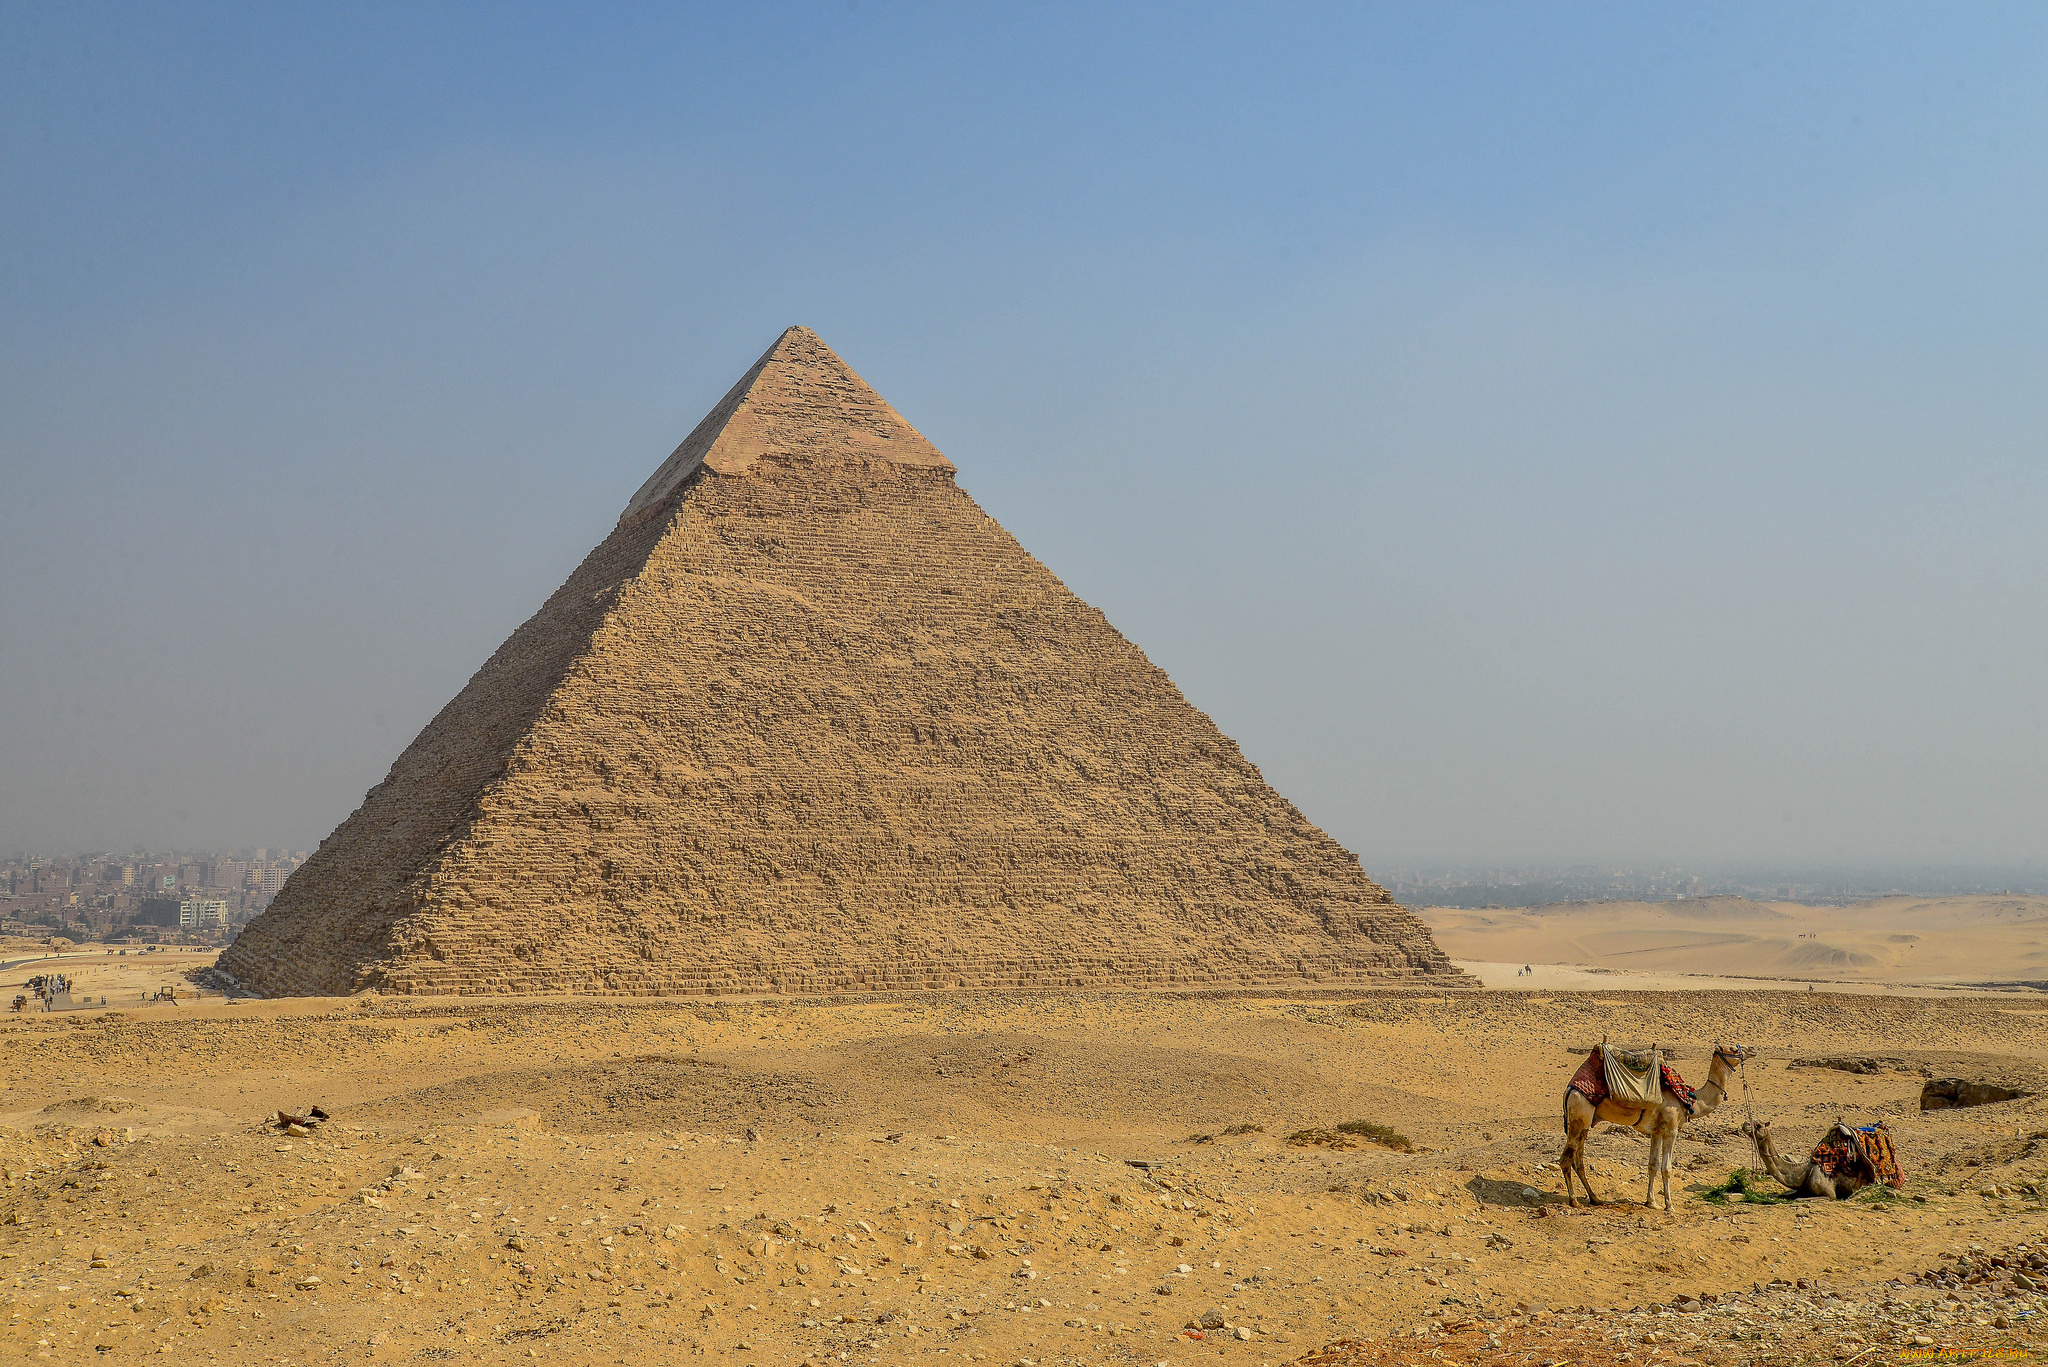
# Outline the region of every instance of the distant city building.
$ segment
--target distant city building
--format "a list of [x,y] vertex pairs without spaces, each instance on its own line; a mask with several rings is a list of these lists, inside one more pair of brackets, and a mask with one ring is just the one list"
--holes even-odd
[[181,928],[188,929],[212,927],[225,927],[228,923],[228,905],[225,900],[213,899],[188,899],[181,902],[179,910],[179,924]]
[[139,925],[169,927],[179,925],[182,920],[182,904],[177,897],[152,894],[142,898],[132,917],[133,923]]

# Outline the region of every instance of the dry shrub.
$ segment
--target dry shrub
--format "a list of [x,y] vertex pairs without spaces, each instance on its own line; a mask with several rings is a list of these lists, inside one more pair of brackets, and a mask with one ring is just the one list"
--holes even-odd
[[1313,1127],[1297,1131],[1287,1137],[1286,1142],[1291,1145],[1341,1148],[1352,1147],[1361,1141],[1371,1142],[1401,1152],[1412,1151],[1412,1143],[1408,1138],[1389,1127],[1365,1120],[1353,1120],[1339,1123],[1335,1128]]
[[1412,1150],[1412,1143],[1407,1137],[1387,1126],[1364,1120],[1352,1120],[1339,1123],[1337,1128],[1340,1133],[1364,1137],[1389,1148],[1404,1152]]

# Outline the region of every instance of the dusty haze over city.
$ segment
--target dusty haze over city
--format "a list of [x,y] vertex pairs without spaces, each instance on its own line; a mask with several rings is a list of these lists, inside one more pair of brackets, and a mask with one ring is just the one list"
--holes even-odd
[[0,450],[13,511],[0,553],[0,852],[312,846],[352,809],[398,751],[607,529],[633,488],[784,324],[812,325],[962,467],[962,487],[1168,672],[1307,814],[1376,867],[1384,862],[2013,864],[2036,858],[2048,803],[2043,436],[2042,109],[2031,64],[2040,14],[1749,10],[1714,17],[1467,10],[1041,16],[834,3],[785,19],[710,14],[604,20],[550,7],[501,23],[461,7],[267,23],[230,8],[189,15],[23,4],[4,17],[5,253],[21,265],[0,301]]

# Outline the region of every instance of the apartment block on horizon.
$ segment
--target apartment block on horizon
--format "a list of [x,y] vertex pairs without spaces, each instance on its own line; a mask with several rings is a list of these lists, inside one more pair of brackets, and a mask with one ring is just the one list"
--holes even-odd
[[183,929],[226,927],[229,919],[228,904],[224,899],[187,899],[181,902],[179,912],[179,927]]

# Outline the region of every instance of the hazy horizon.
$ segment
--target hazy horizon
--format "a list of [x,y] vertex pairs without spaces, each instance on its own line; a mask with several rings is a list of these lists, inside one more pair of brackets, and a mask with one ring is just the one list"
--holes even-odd
[[356,8],[346,13],[17,5],[0,14],[0,242],[16,268],[0,286],[0,851],[317,845],[478,666],[605,534],[636,487],[785,325],[808,323],[958,465],[960,486],[1164,669],[1306,815],[1378,868],[1446,864],[2016,868],[2048,857],[2048,546],[2048,265],[2039,252],[2048,110],[2034,69],[2048,20],[2038,8],[1643,11],[1622,7],[987,12],[860,2],[782,11]]

